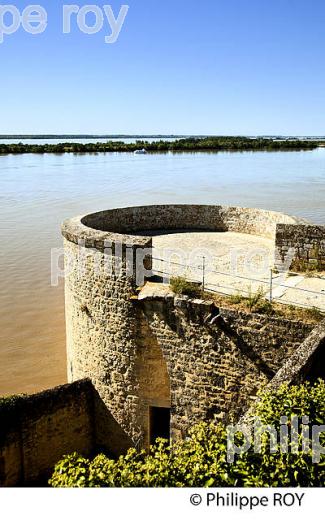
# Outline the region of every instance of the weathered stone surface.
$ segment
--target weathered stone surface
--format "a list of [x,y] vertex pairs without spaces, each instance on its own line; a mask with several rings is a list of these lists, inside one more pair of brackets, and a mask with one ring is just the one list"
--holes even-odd
[[276,264],[279,268],[290,248],[294,251],[293,260],[303,260],[312,265],[316,261],[325,268],[325,226],[316,226],[304,219],[290,216],[276,212],[259,209],[209,205],[157,205],[151,206],[134,207],[113,209],[67,220],[62,227],[63,236],[71,242],[77,243],[81,240],[85,242],[85,247],[95,247],[102,251],[105,241],[120,242],[126,247],[151,248],[151,238],[142,236],[138,233],[162,230],[192,229],[215,231],[228,231],[252,234],[274,239],[277,250]]
[[85,456],[89,456],[100,450],[104,450],[114,456],[118,456],[132,446],[132,442],[111,415],[100,399],[90,380],[81,380],[74,383],[51,389],[34,395],[17,397],[13,402],[3,402],[0,406],[0,486],[12,486],[34,484],[45,484],[52,472],[55,464],[65,455],[77,452]]
[[[106,265],[109,256],[114,257],[114,249],[110,252],[103,250],[103,243],[109,236],[111,240],[117,239],[136,254],[139,249],[150,248],[150,238],[140,233],[162,229],[200,229],[240,231],[275,238],[280,226],[304,227],[305,223],[300,219],[268,211],[216,206],[175,205],[117,209],[94,214],[66,222],[63,227],[66,251],[73,261],[66,279],[66,304],[68,371],[70,381],[90,377],[103,402],[118,423],[137,445],[149,446],[149,407],[171,407],[172,438],[177,438],[186,434],[187,428],[196,421],[211,418],[215,415],[221,418],[237,417],[247,408],[259,389],[268,383],[311,331],[311,326],[271,317],[248,314],[216,308],[212,302],[192,301],[187,298],[173,298],[169,291],[165,294],[142,292],[140,301],[135,296],[136,282],[134,274],[127,271],[127,250],[123,249],[121,270],[110,273],[97,267]],[[86,238],[85,248],[87,258],[82,275],[78,269],[80,252],[77,245],[80,237]]]
[[[283,362],[299,345],[310,332],[310,326],[277,318],[247,314],[214,307],[213,303],[166,295],[153,294],[141,300],[130,299],[134,290],[134,282],[122,273],[118,278],[107,276],[96,277],[92,269],[97,262],[93,257],[103,253],[90,251],[86,274],[79,279],[77,268],[69,274],[66,280],[66,307],[69,380],[73,381],[85,377],[91,378],[102,400],[120,425],[135,442],[147,447],[149,440],[149,406],[171,407],[171,424],[173,439],[183,436],[193,422],[218,416],[223,418],[239,415],[250,403],[250,399],[260,387],[268,383]],[[77,255],[77,245],[67,242],[66,246],[71,254]],[[212,321],[218,315],[219,322]]]
[[216,415],[221,419],[238,418],[249,405],[259,389],[268,383],[282,364],[295,350],[310,332],[313,326],[273,317],[243,313],[215,307],[212,303],[185,298],[166,299],[143,299],[139,304],[154,336],[159,344],[168,368],[171,388],[172,418],[172,431],[175,438],[184,435],[193,422],[210,419]]
[[[14,485],[46,478],[54,465],[64,454],[78,451],[87,456],[99,448],[116,455],[124,452],[132,445],[148,447],[150,436],[150,407],[171,408],[171,433],[173,439],[183,437],[194,422],[215,417],[222,419],[238,418],[250,405],[258,390],[271,382],[274,388],[283,381],[293,382],[322,375],[319,368],[324,365],[324,324],[314,331],[310,325],[278,318],[240,312],[216,307],[214,303],[186,297],[174,297],[169,290],[162,292],[150,289],[142,292],[140,300],[136,296],[136,280],[128,265],[130,249],[133,263],[137,252],[146,250],[145,265],[150,272],[152,240],[140,232],[162,229],[197,229],[238,231],[273,238],[284,254],[293,244],[298,255],[314,261],[324,256],[324,227],[310,226],[300,219],[268,211],[216,206],[173,205],[118,209],[73,219],[64,223],[62,230],[65,240],[65,249],[70,259],[67,271],[65,290],[66,306],[68,373],[71,384],[38,395],[19,398],[9,414],[4,407],[0,412],[0,485]],[[106,265],[117,259],[117,249],[108,247],[109,242],[122,244],[118,270],[108,270]]]
[[86,239],[90,247],[96,247],[95,243],[106,239],[121,240],[126,243],[142,245],[146,244],[146,238],[136,234],[139,232],[156,230],[198,229],[214,231],[229,231],[254,234],[274,239],[277,224],[306,224],[305,220],[275,212],[257,209],[211,205],[156,205],[151,206],[134,207],[113,209],[67,220],[62,227],[62,234],[69,240],[77,243],[78,238]]
[[[275,375],[264,389],[271,392],[278,390],[282,384],[298,384],[306,380],[314,381],[318,378],[325,378],[325,319],[318,326],[314,328],[304,341],[293,352],[283,363]],[[239,426],[248,433],[251,433],[256,413],[256,401],[242,416],[239,421]]]
[[51,469],[64,454],[79,451],[87,455],[91,452],[93,444],[92,401],[92,387],[90,381],[82,381],[30,396],[20,398],[10,407],[0,406],[0,485],[8,486],[32,482],[49,476]]
[[320,270],[325,268],[325,226],[305,225],[277,224],[276,229],[276,239],[275,244],[279,257],[280,262],[284,260],[285,256],[289,253],[290,249],[293,253],[293,261],[302,261],[305,266],[310,265],[310,267],[315,265]]
[[267,387],[267,390],[275,391],[284,383],[290,384],[294,383],[296,384],[304,380],[309,379],[313,380],[319,377],[324,377],[325,373],[324,361],[325,357],[325,320],[317,326],[306,339],[292,354],[289,358],[284,361],[283,365],[278,371]]

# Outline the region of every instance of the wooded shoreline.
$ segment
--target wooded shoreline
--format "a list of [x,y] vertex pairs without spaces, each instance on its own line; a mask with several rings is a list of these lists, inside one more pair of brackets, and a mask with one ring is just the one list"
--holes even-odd
[[18,154],[31,153],[35,154],[58,153],[80,153],[133,152],[139,149],[145,149],[148,153],[171,152],[193,152],[246,151],[296,151],[313,150],[321,146],[325,146],[325,141],[313,140],[301,140],[297,139],[287,140],[260,138],[232,137],[208,137],[206,138],[192,138],[178,139],[174,141],[159,141],[149,142],[145,140],[139,140],[133,143],[126,143],[122,141],[112,141],[92,143],[76,143],[64,142],[57,144],[28,144],[20,143],[0,144],[0,154],[4,155],[9,154]]

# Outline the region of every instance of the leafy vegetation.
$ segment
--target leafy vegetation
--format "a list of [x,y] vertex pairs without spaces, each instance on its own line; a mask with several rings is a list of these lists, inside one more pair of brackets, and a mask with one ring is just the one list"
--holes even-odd
[[199,296],[201,293],[199,284],[193,282],[189,282],[186,278],[181,276],[176,276],[178,277],[172,277],[170,280],[170,287],[173,292],[178,295],[185,295],[193,297]]
[[295,271],[298,273],[305,273],[307,277],[308,276],[315,276],[315,273],[319,273],[324,271],[325,267],[324,262],[319,259],[314,261],[313,265],[308,261],[304,259],[298,259],[298,258],[293,260],[291,267],[291,271]]
[[265,296],[263,288],[259,288],[256,292],[253,292],[251,287],[248,292],[248,296],[244,296],[237,294],[229,296],[229,301],[234,304],[242,304],[251,312],[261,313],[268,314],[273,314],[274,310],[271,302],[265,299]]
[[261,287],[255,292],[249,289],[247,297],[239,293],[231,295],[227,295],[208,292],[209,291],[202,292],[200,285],[193,282],[189,282],[185,277],[179,276],[170,279],[170,287],[173,292],[178,295],[186,295],[193,298],[201,298],[205,300],[212,300],[218,306],[237,310],[247,312],[285,318],[284,319],[301,321],[305,323],[316,324],[325,319],[325,313],[316,307],[306,308],[293,305],[288,305],[265,299],[264,291]]
[[[227,461],[227,430],[222,424],[204,423],[193,426],[186,439],[175,444],[171,447],[161,439],[151,448],[149,453],[132,449],[124,456],[115,461],[100,454],[91,461],[77,454],[73,454],[66,457],[56,465],[50,484],[54,487],[204,487],[252,486],[256,487],[273,486],[323,486],[325,476],[325,459],[323,455],[318,464],[312,462],[312,453],[310,449],[304,452],[300,449],[292,453],[297,444],[291,443],[289,434],[289,449],[283,454],[279,446],[275,453],[270,453],[269,444],[269,434],[263,433],[261,448],[256,454],[251,446],[247,452],[237,456],[232,464]],[[325,381],[319,381],[313,385],[308,383],[297,386],[283,386],[276,392],[266,392],[261,396],[256,408],[256,413],[264,424],[273,425],[279,433],[280,417],[287,417],[288,432],[292,416],[309,416],[310,425],[325,425]],[[302,431],[298,436],[298,447],[302,446]],[[235,439],[239,446],[241,434]]]
[[325,144],[319,141],[293,139],[287,140],[278,140],[274,139],[227,136],[221,137],[206,137],[200,138],[194,137],[179,139],[172,141],[164,141],[158,140],[153,142],[149,142],[144,140],[139,140],[133,143],[126,143],[123,141],[112,141],[82,144],[78,143],[63,142],[58,144],[30,144],[16,143],[0,144],[0,154],[10,154],[33,153],[37,154],[52,153],[94,153],[117,152],[134,152],[135,150],[144,148],[149,152],[184,152],[207,151],[215,152],[222,151],[254,151],[258,150],[273,151],[286,151],[311,150]]
[[248,296],[242,296],[241,294],[229,295],[210,294],[206,293],[205,296],[213,299],[217,305],[227,308],[232,308],[246,312],[271,315],[286,318],[284,319],[296,320],[312,324],[316,324],[323,320],[325,316],[321,310],[315,307],[309,308],[305,308],[292,305],[287,305],[282,303],[272,302],[264,299],[262,290],[255,293],[251,292]]

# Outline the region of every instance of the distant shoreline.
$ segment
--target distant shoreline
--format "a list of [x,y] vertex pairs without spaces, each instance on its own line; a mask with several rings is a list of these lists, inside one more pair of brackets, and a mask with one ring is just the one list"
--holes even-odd
[[[159,140],[150,142],[142,139],[131,143],[127,143],[117,140],[113,141],[89,143],[65,142],[57,144],[42,144],[4,143],[0,144],[0,155],[33,153],[34,154],[41,154],[54,153],[58,154],[69,153],[90,153],[127,152],[131,153],[143,148],[149,153],[172,152],[210,152],[215,153],[225,151],[306,151],[325,146],[325,140],[307,139],[303,140],[296,138],[292,139],[268,138],[228,137],[189,137],[169,141]],[[49,138],[43,136],[44,139]]]

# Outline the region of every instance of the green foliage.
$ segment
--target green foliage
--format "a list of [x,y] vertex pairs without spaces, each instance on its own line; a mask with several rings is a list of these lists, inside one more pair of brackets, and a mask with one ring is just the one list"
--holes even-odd
[[63,142],[58,144],[25,144],[21,143],[13,144],[0,144],[0,154],[41,153],[94,153],[117,152],[134,152],[135,150],[144,148],[149,152],[153,153],[158,152],[179,152],[208,151],[212,152],[225,151],[252,151],[256,150],[275,151],[283,151],[312,150],[323,144],[319,141],[308,140],[304,141],[296,139],[288,140],[280,140],[260,138],[254,139],[248,137],[228,136],[219,136],[217,137],[194,137],[179,139],[172,141],[157,141],[151,142],[139,140],[134,143],[126,143],[122,141],[112,141],[82,144],[78,143]]
[[321,310],[315,307],[311,308],[300,307],[292,305],[287,305],[282,303],[281,300],[271,302],[261,297],[252,295],[251,299],[240,294],[240,293],[228,296],[213,293],[213,295],[209,294],[210,299],[212,297],[217,306],[226,308],[236,306],[237,309],[241,311],[282,317],[289,320],[302,321],[300,322],[315,324],[323,320],[325,315]]
[[187,281],[185,277],[179,276],[175,277],[172,277],[170,281],[170,287],[173,292],[178,295],[187,295],[193,297],[198,296],[200,292],[198,284],[196,284],[192,282]]
[[251,288],[250,288],[247,296],[243,296],[239,294],[229,296],[230,303],[237,305],[241,304],[245,307],[251,312],[266,314],[273,314],[274,310],[271,302],[265,299],[263,288],[259,288],[256,292],[253,292]]
[[[325,267],[325,265],[323,261],[319,258],[315,259],[313,264],[308,261],[309,260],[296,258],[297,259],[294,259],[291,265],[290,269],[298,273],[303,273],[308,277],[313,277],[318,273],[324,271]],[[314,253],[317,255],[318,257],[318,253]]]
[[[325,459],[323,455],[319,464],[312,463],[312,453],[311,448],[304,453],[302,449],[303,439],[301,429],[297,441],[289,440],[289,449],[287,453],[281,453],[280,449],[274,454],[269,453],[269,435],[264,436],[261,456],[259,457],[260,469],[256,474],[261,485],[266,486],[323,486],[325,481]],[[255,413],[261,420],[263,424],[274,425],[278,431],[279,417],[287,417],[288,430],[290,434],[293,416],[300,418],[308,417],[310,427],[324,425],[325,421],[325,383],[322,379],[315,384],[307,383],[297,386],[282,385],[277,392],[268,392],[261,394],[260,399],[256,407]],[[321,433],[320,440],[324,446],[325,435]],[[299,453],[292,453],[296,448]],[[313,436],[309,432],[309,439]]]
[[261,287],[255,292],[252,291],[251,287],[250,287],[248,296],[246,299],[248,308],[252,311],[258,309],[264,299],[264,292],[262,288]]
[[289,305],[285,308],[288,309],[292,315],[293,319],[295,317],[296,319],[312,321],[316,323],[322,321],[324,318],[324,313],[318,308],[314,306],[315,307],[308,308],[304,308],[292,305]]
[[88,459],[84,458],[76,453],[67,456],[56,465],[54,474],[50,482],[53,487],[71,487],[75,488],[82,487],[91,487],[89,476],[90,462]]
[[320,380],[314,385],[308,382],[301,385],[291,386],[283,385],[275,392],[265,392],[261,393],[259,402],[256,406],[256,413],[261,419],[264,424],[273,424],[282,416],[287,416],[296,415],[300,417],[304,416],[308,416],[311,424],[318,425],[325,424],[325,381]]
[[276,312],[272,304],[269,300],[262,300],[253,308],[254,312],[264,314],[271,315],[276,314]]
[[229,295],[228,298],[230,303],[236,305],[243,303],[245,301],[245,297],[238,293],[237,294]]
[[[202,487],[257,486],[261,487],[276,486],[323,486],[325,477],[325,459],[323,455],[320,464],[313,464],[310,451],[294,453],[289,449],[287,453],[282,453],[280,449],[275,453],[269,453],[269,434],[263,433],[260,453],[255,453],[252,447],[245,453],[238,456],[232,464],[227,461],[227,431],[223,424],[201,423],[191,429],[186,439],[177,443],[170,447],[165,440],[159,439],[148,454],[131,449],[127,454],[114,461],[103,455],[99,455],[91,461],[76,454],[66,457],[56,465],[50,484],[54,487]],[[289,425],[293,415],[300,417],[309,415],[311,425],[325,425],[325,381],[320,381],[313,385],[308,383],[298,386],[283,386],[276,392],[266,392],[261,395],[256,410],[263,424],[273,425],[278,432],[280,417],[287,416]],[[240,445],[241,433],[236,436],[236,444]],[[299,439],[300,448],[302,438],[300,434]]]

